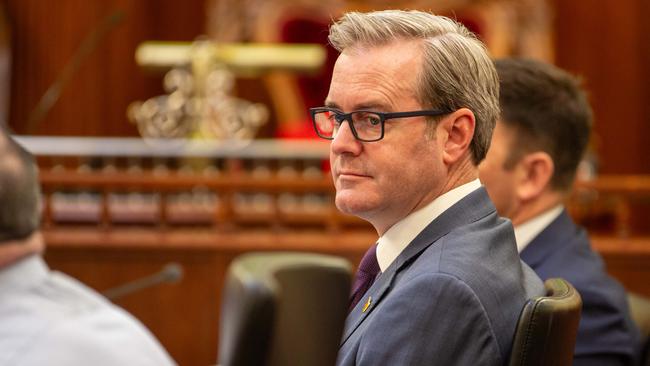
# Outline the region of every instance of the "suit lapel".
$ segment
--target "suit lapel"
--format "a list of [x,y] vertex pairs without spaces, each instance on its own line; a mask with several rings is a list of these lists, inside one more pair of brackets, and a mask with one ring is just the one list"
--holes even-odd
[[[349,314],[346,320],[344,334],[341,344],[345,343],[350,336],[373,310],[382,299],[389,289],[396,273],[394,266],[390,266],[386,271],[379,276],[361,300]],[[369,297],[372,299],[370,304],[365,311],[363,310]]]
[[[495,211],[494,207],[488,197],[485,189],[481,187],[468,195],[444,212],[434,220],[421,232],[412,241],[388,268],[385,272],[380,275],[375,282],[347,317],[341,345],[345,343],[367,317],[387,295],[398,273],[408,266],[410,262],[414,260],[426,249],[445,235],[456,228],[477,220]],[[370,305],[364,312],[363,309],[369,297],[373,299]]]

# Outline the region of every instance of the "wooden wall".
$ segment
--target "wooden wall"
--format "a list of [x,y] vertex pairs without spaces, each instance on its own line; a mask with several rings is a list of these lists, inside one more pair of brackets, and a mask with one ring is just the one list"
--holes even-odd
[[553,0],[556,10],[555,27],[556,56],[558,65],[582,76],[588,89],[595,114],[595,134],[593,143],[599,158],[601,171],[610,174],[650,173],[650,110],[649,106],[650,96],[650,23],[646,20],[650,14],[650,2],[643,0],[603,0],[595,2],[588,0]]
[[[145,99],[162,93],[161,77],[144,74],[134,62],[134,53],[137,45],[144,40],[192,40],[203,32],[205,20],[204,0],[107,0],[97,1],[75,0],[47,1],[35,0],[3,0],[11,26],[13,62],[11,88],[10,124],[19,134],[93,136],[137,136],[136,128],[126,120],[126,107],[132,101]],[[30,114],[47,88],[60,76],[65,66],[72,58],[86,36],[96,30],[101,22],[112,14],[123,14],[122,20],[114,24],[94,46],[92,51],[80,63],[63,88],[58,101],[38,125],[28,126],[27,122]]]

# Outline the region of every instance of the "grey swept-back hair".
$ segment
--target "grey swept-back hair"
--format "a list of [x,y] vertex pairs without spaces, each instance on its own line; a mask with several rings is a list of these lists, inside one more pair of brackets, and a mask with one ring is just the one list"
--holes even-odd
[[478,164],[485,156],[490,144],[492,134],[499,112],[499,87],[497,73],[485,47],[469,30],[459,23],[449,18],[420,11],[387,10],[367,13],[351,12],[344,15],[330,27],[329,41],[339,52],[359,46],[380,46],[399,40],[423,39],[423,65],[416,92],[422,105],[453,111],[463,107],[470,109],[475,115],[476,123],[474,135],[470,147],[474,163]]

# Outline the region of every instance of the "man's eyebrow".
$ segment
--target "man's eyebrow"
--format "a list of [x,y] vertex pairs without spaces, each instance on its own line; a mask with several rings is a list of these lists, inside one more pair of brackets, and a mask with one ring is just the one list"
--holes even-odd
[[327,107],[335,109],[337,109],[341,110],[340,106],[334,102],[329,101],[325,101],[324,105]]
[[357,105],[355,109],[360,110],[365,110],[382,111],[386,111],[387,109],[386,105],[380,103],[374,102],[368,102],[370,103],[366,103],[358,105]]
[[[375,102],[369,102],[367,103],[360,104],[354,106],[353,110],[365,110],[384,111],[388,111],[388,110],[387,106],[381,103]],[[330,108],[337,109],[342,111],[342,109],[339,105],[334,102],[329,101],[325,101],[325,106]]]

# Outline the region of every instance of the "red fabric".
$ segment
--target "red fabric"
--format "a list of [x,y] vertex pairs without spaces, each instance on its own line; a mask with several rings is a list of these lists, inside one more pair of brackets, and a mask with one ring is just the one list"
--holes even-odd
[[[314,43],[322,45],[326,47],[326,60],[321,70],[314,74],[310,75],[301,75],[297,76],[298,89],[304,103],[304,114],[308,118],[308,108],[322,106],[327,95],[332,74],[334,64],[338,56],[338,52],[330,46],[327,39],[329,23],[330,19],[326,18],[319,20],[315,18],[309,19],[287,18],[281,26],[281,42],[290,43]],[[276,132],[276,136],[280,138],[318,138],[314,131],[309,119],[302,121],[293,121],[299,123],[283,123]]]
[[308,138],[319,139],[319,138],[314,129],[312,122],[309,119],[297,122],[291,122],[283,124],[282,128],[278,128],[276,132],[276,138],[293,139],[303,139]]
[[329,19],[324,18],[319,21],[315,19],[287,19],[282,26],[281,31],[282,42],[291,43],[315,43],[325,46],[327,53],[325,63],[320,71],[313,75],[300,75],[297,79],[299,89],[305,103],[305,113],[309,107],[322,106],[328,92],[334,64],[339,53],[330,46],[327,39],[329,31]]

